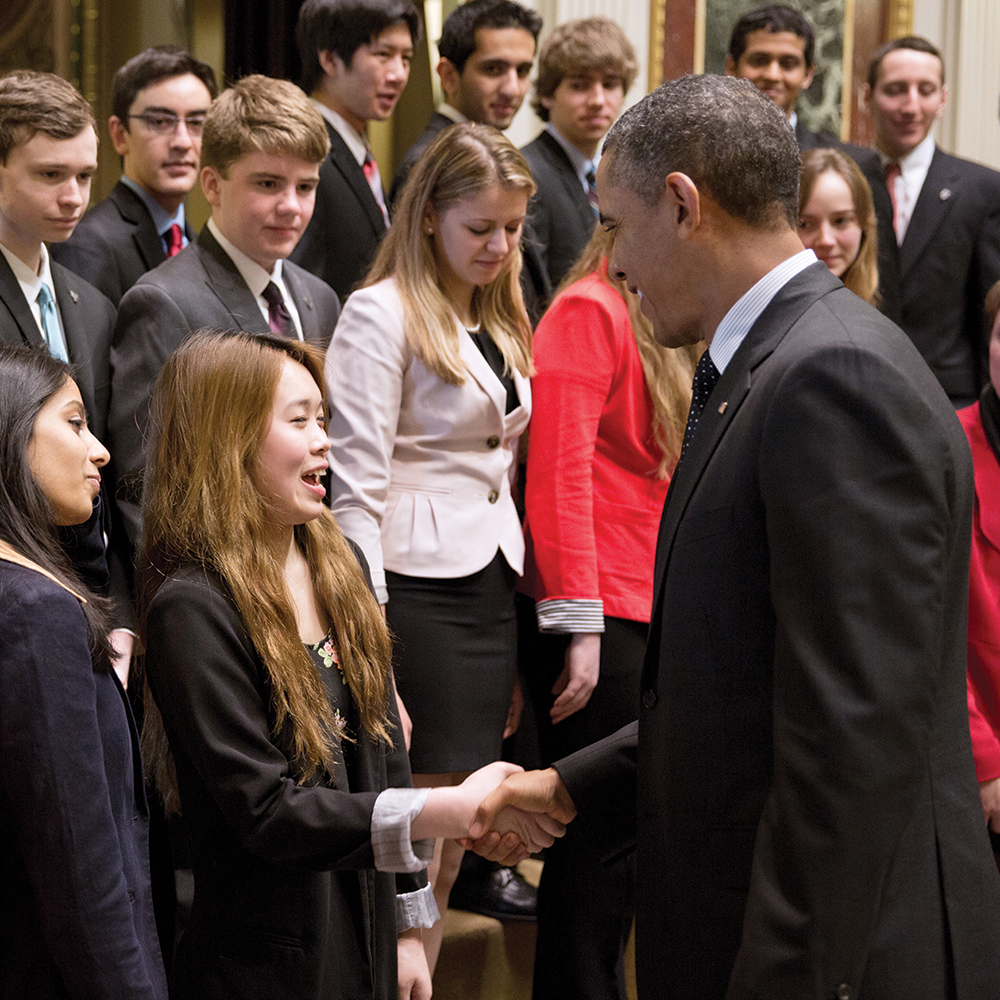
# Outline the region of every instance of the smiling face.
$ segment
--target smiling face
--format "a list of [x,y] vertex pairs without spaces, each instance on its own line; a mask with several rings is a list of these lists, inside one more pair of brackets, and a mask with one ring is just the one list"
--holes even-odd
[[874,90],[865,85],[864,99],[875,126],[878,147],[890,157],[897,159],[909,153],[927,137],[935,121],[944,111],[948,89],[942,83],[943,70],[941,62],[934,54],[908,49],[898,49],[887,53],[880,63]]
[[72,139],[58,140],[39,132],[12,150],[5,164],[0,165],[0,242],[31,267],[37,271],[41,242],[63,242],[69,238],[87,206],[92,177],[97,167],[97,140],[95,130],[89,126]]
[[737,62],[729,55],[726,59],[726,72],[730,75],[747,79],[790,117],[795,108],[800,92],[811,84],[815,68],[807,65],[805,57],[806,40],[790,31],[771,32],[766,30],[758,30],[748,33],[746,48]]
[[[197,182],[201,140],[201,125],[211,103],[211,96],[206,85],[193,74],[183,74],[157,81],[139,92],[129,109],[129,121],[123,122],[114,115],[109,121],[109,130],[115,150],[123,159],[123,174],[135,182],[170,212],[174,212]],[[176,128],[165,134],[157,134],[141,116],[152,116],[174,116],[179,120]],[[188,122],[194,123],[194,132],[189,129]]]
[[535,39],[526,29],[515,27],[501,28],[479,28],[476,32],[476,48],[465,64],[460,75],[450,61],[442,58],[438,71],[448,102],[471,121],[491,125],[502,130],[506,129],[521,106],[529,88],[531,70],[535,55]]
[[328,467],[326,456],[329,446],[321,391],[307,368],[290,358],[285,358],[280,379],[275,393],[270,420],[259,452],[257,468],[257,486],[268,503],[272,525],[283,530],[312,521],[322,513],[325,493],[321,480]]
[[563,77],[551,97],[540,98],[540,102],[549,112],[550,121],[563,137],[592,159],[602,138],[619,115],[624,99],[623,79],[616,71],[584,70]]
[[862,233],[850,188],[844,178],[835,170],[827,170],[817,176],[799,219],[799,236],[804,246],[814,251],[836,277],[842,277],[857,257],[861,249]]
[[340,114],[359,132],[363,132],[367,121],[372,120],[383,121],[389,118],[408,81],[413,53],[413,43],[408,26],[402,22],[386,28],[369,43],[361,45],[354,53],[348,67],[335,53],[325,51],[320,53],[320,63],[326,75],[320,85],[318,97]]
[[75,382],[67,378],[61,388],[49,398],[38,412],[28,448],[28,464],[33,478],[49,502],[56,526],[66,526],[80,524],[88,520],[93,511],[93,504],[99,492],[101,480],[99,469],[109,462],[109,453],[88,429],[82,398]]
[[290,156],[253,152],[230,166],[228,177],[223,177],[213,166],[202,169],[202,188],[213,209],[212,216],[223,235],[240,250],[270,273],[277,259],[288,258],[312,217],[319,178],[319,165]]
[[525,192],[495,185],[440,212],[428,205],[424,228],[431,236],[440,284],[448,298],[460,313],[465,309],[476,287],[484,286],[495,280],[518,246],[524,222],[528,198]]

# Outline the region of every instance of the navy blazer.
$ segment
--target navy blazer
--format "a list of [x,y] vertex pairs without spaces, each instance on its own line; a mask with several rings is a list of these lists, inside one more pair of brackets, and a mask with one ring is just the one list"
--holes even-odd
[[556,765],[585,823],[606,856],[637,846],[637,970],[641,1000],[745,1000],[762,997],[984,998],[1000,996],[1000,884],[988,842],[972,759],[965,685],[967,584],[973,486],[968,445],[947,399],[907,337],[817,264],[794,277],[763,310],[716,385],[670,486],[658,539],[653,607],[638,723]]
[[87,644],[86,623],[77,597],[37,570],[0,558],[0,856],[0,891],[5,917],[0,954],[0,996],[6,1000],[102,997],[117,1000],[166,1000],[167,991],[150,896],[147,813],[138,738],[125,695],[114,672],[94,673]]
[[[129,186],[119,181],[105,198],[86,212],[68,241],[49,246],[53,258],[100,290],[117,306],[125,292],[145,273],[167,260],[163,241],[144,202]],[[187,224],[185,236],[191,242],[196,236]]]

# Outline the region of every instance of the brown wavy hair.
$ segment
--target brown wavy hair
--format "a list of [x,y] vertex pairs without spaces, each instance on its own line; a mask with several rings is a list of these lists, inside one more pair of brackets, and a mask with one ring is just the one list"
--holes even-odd
[[705,346],[701,345],[676,348],[665,348],[656,343],[650,322],[641,311],[639,297],[628,290],[625,282],[612,279],[608,273],[607,260],[613,237],[598,223],[589,242],[558,288],[557,294],[567,290],[569,286],[597,271],[603,281],[619,293],[627,305],[631,329],[638,349],[645,380],[653,402],[654,414],[653,428],[655,439],[662,452],[658,472],[659,478],[669,478],[678,460],[691,401],[693,372]]
[[[184,564],[200,565],[220,576],[227,586],[269,675],[275,734],[287,726],[292,736],[293,765],[301,782],[322,769],[332,771],[338,737],[344,737],[325,693],[321,677],[301,640],[281,564],[268,544],[269,506],[258,485],[259,451],[270,420],[274,397],[286,358],[305,366],[323,394],[322,353],[306,343],[267,336],[206,332],[192,337],[166,363],[157,382],[151,410],[151,443],[145,483],[140,618],[143,638],[147,611],[162,582]],[[319,612],[334,629],[343,674],[359,711],[362,729],[373,738],[391,742],[388,722],[390,641],[384,619],[356,557],[327,508],[319,518],[295,528],[295,537],[311,569]],[[144,741],[149,767],[169,809],[177,809],[176,783],[162,722],[147,686]]]

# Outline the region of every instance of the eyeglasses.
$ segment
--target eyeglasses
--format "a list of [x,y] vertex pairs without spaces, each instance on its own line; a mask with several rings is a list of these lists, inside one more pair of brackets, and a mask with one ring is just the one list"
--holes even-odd
[[205,114],[190,115],[182,118],[175,115],[159,112],[147,112],[140,114],[129,114],[129,119],[141,119],[148,130],[157,135],[174,135],[182,121],[191,136],[200,136],[203,130],[205,122]]

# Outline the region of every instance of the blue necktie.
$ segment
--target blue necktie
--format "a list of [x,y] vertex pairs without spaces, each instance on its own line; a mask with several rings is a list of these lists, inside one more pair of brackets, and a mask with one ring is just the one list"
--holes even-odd
[[596,170],[592,165],[586,174],[588,200],[594,213],[595,217],[599,217],[598,196],[596,186]]
[[51,355],[68,364],[69,358],[66,344],[56,312],[53,297],[48,285],[43,283],[37,297],[40,311],[42,330]]

